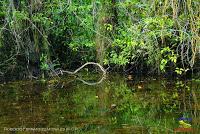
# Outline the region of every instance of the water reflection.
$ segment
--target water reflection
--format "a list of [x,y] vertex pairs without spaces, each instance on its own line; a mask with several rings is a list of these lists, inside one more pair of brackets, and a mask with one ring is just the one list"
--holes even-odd
[[[199,91],[200,82],[182,81],[170,81],[163,79],[132,79],[131,81],[127,81],[124,77],[117,75],[113,75],[107,77],[102,83],[92,86],[87,85],[73,78],[64,78],[61,80],[55,79],[47,81],[22,81],[5,84],[0,84],[0,133],[9,133],[9,131],[4,128],[53,128],[43,132],[42,130],[34,130],[37,133],[64,133],[68,132],[85,133],[150,133],[172,133],[180,127],[179,119],[182,117],[193,119],[189,121],[185,120],[184,122],[191,125],[192,131],[199,132],[199,113],[200,108],[198,102],[200,98]],[[56,130],[56,128],[65,128],[65,130]],[[86,79],[93,79],[90,74]],[[26,133],[33,133],[33,130],[30,130]],[[25,133],[25,131],[19,133]]]

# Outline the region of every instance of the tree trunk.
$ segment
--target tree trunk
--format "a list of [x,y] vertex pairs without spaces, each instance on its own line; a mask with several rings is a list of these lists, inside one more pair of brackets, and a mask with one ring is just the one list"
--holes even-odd
[[[107,48],[112,44],[112,41],[111,36],[114,31],[115,27],[117,26],[118,22],[117,16],[118,16],[116,5],[116,0],[112,0],[109,2],[102,2],[102,6],[100,10],[99,9],[97,24],[96,23],[97,28],[96,40],[96,44],[97,60],[100,65],[103,65],[103,63],[105,56]],[[109,30],[105,27],[110,26],[113,28],[110,30]]]

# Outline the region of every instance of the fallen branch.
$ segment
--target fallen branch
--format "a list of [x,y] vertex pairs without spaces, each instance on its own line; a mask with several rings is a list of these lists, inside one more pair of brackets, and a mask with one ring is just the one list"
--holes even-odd
[[[74,75],[83,68],[88,65],[94,65],[98,66],[103,73],[102,77],[99,81],[95,82],[88,82],[80,78],[75,78],[77,79],[85,84],[90,85],[96,85],[101,83],[105,78],[106,71],[100,64],[93,62],[88,62],[86,63],[74,71],[71,71],[63,70],[59,68],[58,69],[54,71],[56,74],[57,75],[61,74],[62,75],[64,74],[62,73],[67,73],[71,75]],[[57,71],[58,73],[56,73]]]
[[88,65],[95,65],[99,67],[103,73],[104,76],[106,74],[106,70],[99,64],[94,62],[88,62],[86,63],[74,71],[73,72],[64,70],[59,70],[62,71],[61,74],[66,73],[73,75],[75,74],[83,68]]

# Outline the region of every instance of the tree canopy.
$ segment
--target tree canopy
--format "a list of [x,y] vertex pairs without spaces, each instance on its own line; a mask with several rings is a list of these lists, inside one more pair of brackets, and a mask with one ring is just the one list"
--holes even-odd
[[133,72],[147,72],[155,74],[159,74],[168,72],[172,72],[178,75],[194,70],[199,73],[200,39],[200,4],[199,0],[185,0],[181,1],[171,0],[103,0],[32,0],[10,0],[8,1],[0,1],[0,75],[9,76],[15,76],[19,79],[26,78],[30,76],[39,76],[43,74],[46,76],[57,68],[70,69],[74,69],[87,62],[97,62],[103,66],[108,66],[112,68],[116,71]]

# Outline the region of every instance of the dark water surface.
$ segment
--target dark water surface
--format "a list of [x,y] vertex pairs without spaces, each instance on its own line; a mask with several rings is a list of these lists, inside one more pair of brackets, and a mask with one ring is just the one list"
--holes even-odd
[[[40,134],[53,133],[51,134],[74,133],[85,133],[92,134],[96,133],[105,134],[109,134],[113,133],[120,134],[127,134],[131,133],[136,134],[163,134],[174,133],[174,131],[189,131],[196,134],[200,134],[200,102],[200,81],[187,81],[145,78],[136,78],[132,80],[127,80],[124,76],[118,75],[110,75],[101,84],[90,86],[85,84],[75,78],[62,78],[62,80],[55,79],[44,81],[21,81],[4,84],[0,84],[0,134],[27,134],[31,133]],[[97,79],[97,75],[90,75],[83,78],[90,81]],[[185,123],[192,125],[189,129],[187,125],[178,123],[182,118]]]

